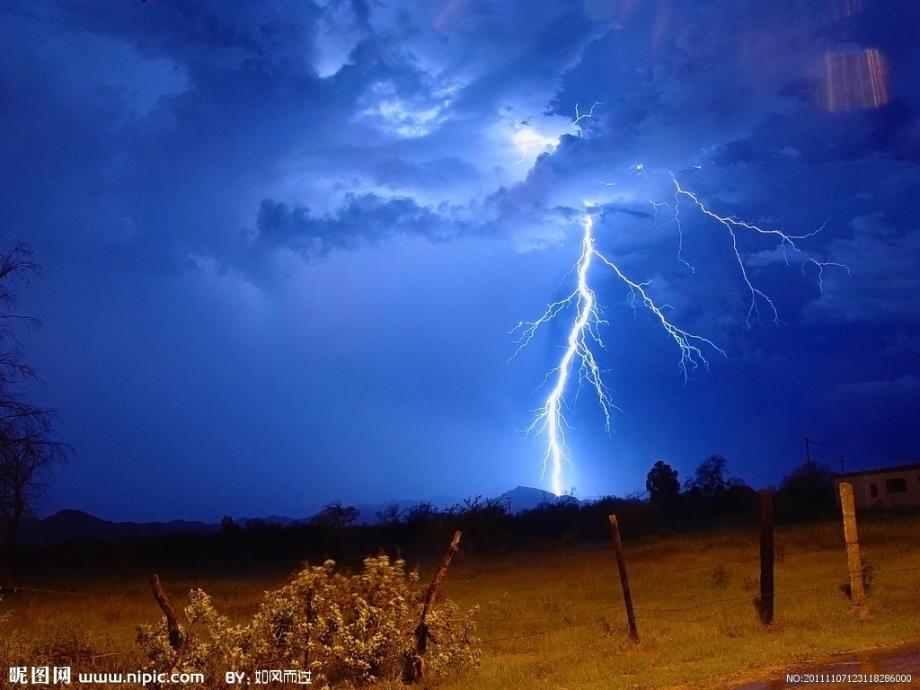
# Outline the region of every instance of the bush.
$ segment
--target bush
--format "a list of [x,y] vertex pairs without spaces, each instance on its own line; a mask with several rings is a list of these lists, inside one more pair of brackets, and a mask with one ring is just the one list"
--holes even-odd
[[[183,641],[177,653],[170,646],[165,622],[138,628],[137,639],[154,669],[204,673],[206,678],[222,681],[226,670],[245,671],[252,677],[257,669],[310,670],[315,687],[356,687],[399,677],[415,651],[415,631],[423,600],[415,572],[405,572],[405,562],[382,556],[365,559],[362,573],[351,575],[337,573],[333,561],[304,569],[286,586],[266,593],[257,612],[248,623],[235,625],[215,610],[208,595],[200,590],[192,590],[182,629]],[[435,678],[479,662],[480,651],[475,632],[475,608],[463,613],[452,601],[444,601],[428,618],[432,641],[426,654],[426,673]]]

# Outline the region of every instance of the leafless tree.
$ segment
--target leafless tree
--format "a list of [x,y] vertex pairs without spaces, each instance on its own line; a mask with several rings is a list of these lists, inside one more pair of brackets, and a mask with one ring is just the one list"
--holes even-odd
[[17,534],[23,518],[29,513],[43,489],[53,466],[69,457],[70,447],[52,439],[54,415],[52,411],[35,405],[27,395],[27,388],[38,380],[34,368],[24,359],[17,334],[18,327],[40,325],[36,318],[16,312],[20,290],[40,271],[27,245],[17,244],[0,256],[0,529],[0,585],[4,584],[10,574],[16,550]]

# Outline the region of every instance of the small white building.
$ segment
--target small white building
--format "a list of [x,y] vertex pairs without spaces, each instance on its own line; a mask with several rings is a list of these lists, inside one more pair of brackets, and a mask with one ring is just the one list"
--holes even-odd
[[839,483],[844,481],[850,483],[853,488],[856,508],[883,508],[920,506],[920,462],[905,465],[842,473],[833,477],[839,494]]

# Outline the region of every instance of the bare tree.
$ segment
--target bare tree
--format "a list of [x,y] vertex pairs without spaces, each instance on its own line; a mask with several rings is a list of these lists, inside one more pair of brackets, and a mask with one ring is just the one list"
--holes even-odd
[[17,326],[36,326],[40,324],[34,317],[19,314],[16,310],[20,289],[40,271],[28,246],[17,244],[0,256],[0,369],[0,529],[0,584],[4,584],[10,574],[16,552],[17,534],[23,518],[29,513],[42,491],[53,466],[71,453],[68,446],[52,439],[53,411],[34,405],[27,395],[26,387],[38,381],[35,371],[24,359],[17,335]]

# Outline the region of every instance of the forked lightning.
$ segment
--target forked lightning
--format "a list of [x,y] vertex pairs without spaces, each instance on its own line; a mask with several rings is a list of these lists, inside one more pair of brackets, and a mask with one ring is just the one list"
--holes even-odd
[[[706,350],[725,356],[726,352],[709,339],[678,327],[665,316],[666,305],[659,305],[648,292],[649,281],[639,282],[626,275],[617,264],[597,248],[594,235],[595,218],[590,206],[582,218],[583,230],[580,255],[574,270],[577,280],[576,288],[564,298],[548,305],[542,315],[534,321],[518,323],[512,331],[518,346],[515,355],[531,342],[538,330],[572,305],[575,309],[575,317],[567,336],[565,349],[557,366],[548,373],[544,382],[553,380],[552,388],[526,432],[544,434],[546,442],[543,466],[544,475],[549,468],[552,491],[558,495],[564,492],[563,468],[569,460],[564,434],[568,427],[564,412],[567,391],[577,367],[578,386],[588,383],[595,393],[604,418],[605,426],[609,431],[613,404],[592,347],[604,347],[600,330],[606,323],[596,295],[589,282],[589,272],[594,259],[609,269],[628,290],[634,306],[643,306],[659,322],[665,334],[673,340],[680,353],[679,368],[686,381],[689,370],[702,365],[708,368]],[[820,261],[809,257],[796,242],[814,236],[825,226],[804,235],[795,235],[716,213],[703,204],[697,195],[683,187],[675,176],[671,175],[674,191],[673,203],[652,202],[656,210],[664,205],[672,210],[679,237],[678,259],[690,269],[695,270],[682,256],[683,232],[680,222],[680,201],[687,198],[697,210],[720,225],[728,234],[741,277],[751,296],[747,317],[747,326],[754,319],[760,320],[760,307],[767,307],[774,323],[779,321],[779,313],[773,300],[752,281],[738,242],[738,234],[742,232],[775,238],[779,246],[802,257],[802,266],[811,265],[816,267],[819,288],[823,289],[823,271],[830,266],[848,270],[846,266],[835,262]],[[575,122],[593,115],[594,107]],[[634,168],[645,175],[645,167],[640,164]]]

